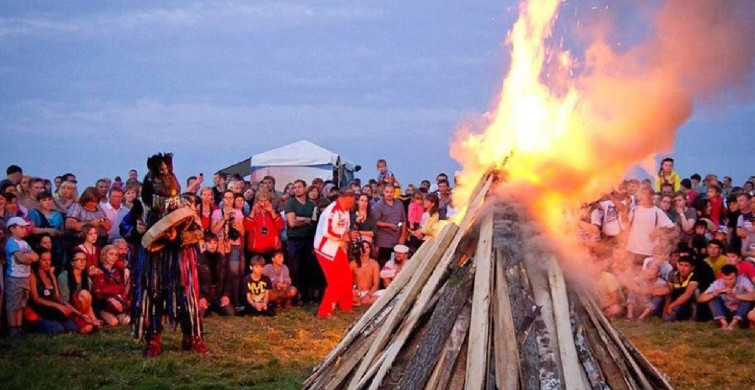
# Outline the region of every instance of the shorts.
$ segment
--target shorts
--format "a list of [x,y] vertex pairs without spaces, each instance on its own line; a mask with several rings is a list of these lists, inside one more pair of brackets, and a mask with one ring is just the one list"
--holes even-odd
[[21,278],[6,276],[5,279],[5,290],[6,310],[11,311],[23,309],[25,307],[29,297],[29,278]]

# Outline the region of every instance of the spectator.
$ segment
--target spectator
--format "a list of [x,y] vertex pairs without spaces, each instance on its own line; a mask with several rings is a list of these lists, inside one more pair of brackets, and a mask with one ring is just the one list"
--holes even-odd
[[395,184],[395,176],[387,167],[387,161],[384,159],[379,159],[376,164],[377,169],[378,173],[377,180],[378,183],[386,183]]
[[681,180],[680,185],[680,191],[685,197],[687,206],[690,208],[696,199],[698,194],[692,189],[692,183],[690,179],[686,179]]
[[20,184],[23,177],[23,172],[22,168],[17,165],[10,165],[6,170],[6,179],[2,181],[8,181],[14,186]]
[[31,230],[32,237],[31,242],[40,242],[42,235],[48,235],[52,245],[51,249],[53,262],[52,265],[59,273],[62,269],[64,257],[63,246],[61,240],[63,233],[63,226],[64,222],[63,215],[59,212],[52,209],[53,205],[52,194],[43,192],[38,195],[39,208],[30,211],[29,217],[34,224],[34,226]]
[[54,191],[47,191],[55,194],[57,194],[63,182],[63,180],[62,176],[56,176],[54,179],[54,187],[55,185]]
[[[752,204],[752,198],[747,192],[743,192],[737,195],[736,201],[740,215],[737,219],[735,235],[743,241],[755,232],[755,213],[753,213]],[[740,245],[740,249],[744,250],[744,246]]]
[[[77,332],[77,327],[71,317],[80,313],[72,305],[62,302],[57,282],[51,267],[52,257],[51,253],[46,251],[39,254],[39,261],[32,265],[33,271],[29,277],[30,306],[27,313],[31,310],[35,314],[30,317],[35,317],[36,321],[29,321],[27,328],[33,332],[51,335],[67,332]],[[26,313],[27,321],[30,315]]]
[[272,204],[273,208],[276,212],[280,212],[283,208],[284,205],[279,194],[275,191],[276,182],[274,177],[270,176],[265,176],[261,182],[261,184],[270,194],[270,203]]
[[356,211],[351,214],[351,236],[352,241],[366,241],[372,243],[377,229],[376,222],[370,204],[370,195],[362,194],[358,196],[356,207]]
[[244,228],[248,232],[247,247],[249,254],[249,259],[256,255],[262,256],[266,261],[270,262],[273,252],[281,248],[280,232],[283,228],[284,224],[283,220],[280,215],[274,210],[271,202],[272,198],[270,193],[264,190],[257,193],[256,203],[249,215],[244,220]]
[[662,210],[652,205],[652,189],[648,187],[642,187],[639,192],[638,205],[628,214],[629,234],[626,249],[635,256],[635,264],[641,264],[642,260],[648,256],[652,256],[654,246],[661,244],[661,236],[670,236],[674,231],[675,226]]
[[10,328],[9,337],[16,338],[22,335],[21,327],[23,322],[23,311],[27,303],[29,292],[29,279],[31,271],[30,265],[38,260],[39,256],[35,253],[24,239],[27,234],[29,223],[19,217],[12,217],[7,222],[7,226],[10,233],[5,246],[5,253],[7,261],[7,267],[5,271],[4,285],[5,305],[8,324]]
[[118,253],[117,248],[113,245],[106,245],[101,252],[100,272],[97,276],[93,275],[93,291],[96,303],[96,306],[100,308],[100,316],[106,324],[113,326],[129,324],[130,320],[128,313],[130,308],[129,287],[127,283],[128,275],[122,264],[118,263]]
[[406,215],[402,205],[394,200],[395,192],[394,188],[392,184],[388,184],[384,186],[383,195],[383,199],[373,207],[373,211],[375,215],[377,230],[375,243],[378,248],[378,255],[377,259],[382,268],[388,260],[394,246],[398,244],[404,244],[404,238],[406,234]]
[[659,208],[664,212],[671,222],[677,225],[680,225],[681,217],[672,206],[673,204],[673,197],[670,195],[662,194]]
[[267,276],[263,275],[265,260],[260,256],[254,256],[251,260],[251,273],[244,279],[245,293],[246,300],[244,314],[256,315],[275,316],[275,311],[272,305],[269,305],[270,297],[270,292],[272,288],[272,282]]
[[376,301],[380,295],[378,292],[380,287],[380,269],[379,265],[372,257],[372,245],[366,241],[357,241],[358,253],[354,253],[349,265],[352,273],[354,287],[353,294],[354,305],[357,306],[364,304],[370,305]]
[[405,245],[396,245],[393,249],[393,259],[388,261],[381,269],[380,274],[383,284],[387,288],[399,274],[406,264],[408,260],[409,248]]
[[101,271],[99,267],[100,257],[100,248],[97,244],[98,239],[97,236],[97,230],[95,226],[91,224],[84,224],[81,232],[79,238],[82,242],[75,248],[85,254],[87,258],[87,267],[88,275],[93,278],[100,275]]
[[77,201],[76,194],[76,184],[69,181],[64,181],[61,185],[58,192],[53,195],[55,209],[60,212],[65,214],[68,208]]
[[90,333],[96,328],[103,324],[98,320],[94,312],[92,302],[92,296],[90,292],[91,281],[88,276],[86,268],[86,255],[79,251],[75,251],[68,265],[67,269],[62,271],[58,277],[58,286],[60,290],[61,303],[70,304],[81,314],[73,318],[78,328],[79,333],[86,334]]
[[660,192],[662,184],[667,183],[673,185],[672,192],[678,191],[680,187],[680,183],[681,179],[678,173],[673,170],[674,166],[674,159],[670,158],[664,158],[661,162],[661,167],[659,171],[655,181],[655,190]]
[[664,280],[668,280],[669,274],[673,271],[673,267],[667,259],[668,255],[664,249],[660,246],[655,248],[653,256],[646,258],[643,262],[642,270],[647,269],[650,265],[654,265],[658,268],[659,274]]
[[738,275],[738,271],[735,265],[728,264],[722,267],[721,272],[722,276],[709,286],[707,290],[698,298],[698,302],[703,303],[707,303],[713,315],[714,320],[718,322],[721,330],[732,330],[741,324],[743,327],[747,327],[747,314],[753,307],[753,301],[755,301],[755,288],[750,280],[746,277]]
[[439,214],[441,219],[445,219],[448,218],[448,208],[451,202],[451,190],[449,182],[446,180],[441,179],[438,183],[438,189],[437,193],[439,200]]
[[114,187],[110,189],[107,203],[102,204],[100,205],[110,224],[110,228],[108,231],[108,242],[113,242],[114,239],[120,238],[119,227],[123,219],[130,210],[124,206],[122,203],[124,195],[123,190],[118,187]]
[[44,179],[37,177],[30,179],[30,185],[29,192],[23,196],[19,196],[19,203],[25,207],[26,209],[30,211],[34,209],[39,208],[39,204],[38,199],[39,194],[45,192],[44,183]]
[[643,322],[648,316],[659,315],[663,307],[664,297],[671,292],[666,281],[660,277],[660,270],[656,264],[651,264],[643,270],[642,275],[635,278],[634,283],[627,286],[629,290],[627,297],[627,322],[631,322],[634,318],[634,311],[635,307],[641,308],[642,312],[637,319]]
[[695,274],[695,267],[693,258],[687,254],[681,256],[677,262],[677,269],[669,275],[670,300],[665,309],[663,317],[665,321],[677,321],[689,319],[692,314],[695,293],[699,285],[700,274]]
[[234,310],[229,295],[234,293],[226,281],[226,275],[227,269],[225,257],[218,251],[219,247],[218,239],[216,235],[210,232],[205,232],[204,238],[205,246],[204,250],[200,255],[197,268],[198,272],[199,286],[200,296],[199,303],[201,314],[204,318],[214,312],[222,316],[229,316],[234,314]]
[[205,232],[209,231],[211,227],[212,214],[217,208],[214,203],[213,189],[209,187],[203,187],[200,191],[200,195],[201,201],[198,206],[197,212],[199,217],[201,221],[201,225]]
[[632,201],[628,193],[628,184],[622,183],[603,200],[599,201],[601,220],[600,218],[601,236],[601,241],[605,241],[610,245],[616,245],[625,240],[624,230],[621,223],[621,218],[626,215],[631,205]]
[[216,172],[213,177],[214,188],[213,186],[212,188],[214,196],[214,202],[216,205],[223,201],[223,194],[226,189],[226,183],[227,175],[222,172]]
[[226,281],[230,286],[232,292],[229,297],[234,307],[240,308],[240,283],[244,272],[242,258],[243,253],[242,248],[242,238],[244,237],[243,216],[240,211],[232,208],[234,196],[232,191],[226,190],[223,195],[224,207],[213,211],[212,216],[212,224],[211,231],[218,236],[220,247],[220,252],[226,256],[226,262],[227,268],[226,277]]
[[424,197],[423,206],[424,210],[422,216],[421,221],[417,229],[412,231],[411,232],[410,242],[408,244],[410,250],[417,250],[428,238],[433,239],[437,234],[440,226],[439,215],[439,200],[436,194],[429,194]]
[[81,232],[84,224],[89,224],[95,227],[97,231],[98,241],[100,246],[105,244],[111,227],[110,221],[105,214],[99,204],[100,202],[99,193],[95,187],[88,187],[82,194],[78,202],[71,205],[68,209],[66,214],[65,225],[66,232],[70,234]]
[[713,269],[715,277],[720,278],[720,271],[723,266],[727,263],[727,257],[723,253],[723,242],[717,239],[713,239],[708,243],[707,250],[707,256],[704,261]]
[[708,201],[710,206],[709,216],[712,222],[716,226],[722,225],[721,224],[724,208],[723,199],[721,195],[721,188],[716,184],[712,184],[714,185],[709,185],[707,192],[708,197]]
[[103,178],[96,181],[96,189],[99,195],[100,204],[104,206],[108,201],[108,192],[110,188],[110,184],[108,179]]
[[418,230],[420,224],[422,220],[422,215],[425,209],[424,204],[424,200],[425,196],[420,192],[415,192],[410,199],[410,203],[407,208],[408,229],[413,231],[414,230]]
[[293,283],[301,295],[302,301],[309,301],[313,298],[311,294],[316,280],[315,272],[321,272],[312,256],[314,234],[316,225],[313,219],[315,215],[316,204],[307,197],[306,184],[303,180],[295,180],[294,185],[294,197],[288,200],[284,207],[287,224],[287,260]]
[[616,277],[611,273],[607,271],[607,262],[600,262],[594,266],[596,285],[596,295],[602,311],[604,315],[610,319],[618,317],[622,314],[623,310],[624,298],[620,283]]
[[738,270],[738,275],[746,277],[749,279],[755,284],[755,265],[749,261],[745,261],[741,252],[735,248],[733,248],[727,252],[726,256],[727,260],[727,264],[730,264],[736,266]]
[[677,224],[680,230],[680,242],[687,242],[691,237],[693,233],[695,221],[696,221],[697,217],[696,211],[688,206],[684,192],[680,191],[674,195],[673,203],[675,211],[679,218]]
[[273,254],[271,264],[265,264],[263,271],[263,275],[269,278],[272,284],[272,288],[270,291],[269,300],[274,303],[279,307],[290,307],[294,298],[296,297],[297,293],[296,287],[293,286],[288,267],[284,263],[284,251],[278,248]]

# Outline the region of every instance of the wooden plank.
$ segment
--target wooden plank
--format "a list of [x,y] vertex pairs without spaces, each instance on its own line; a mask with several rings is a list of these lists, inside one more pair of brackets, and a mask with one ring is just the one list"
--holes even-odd
[[429,390],[441,389],[446,388],[451,376],[453,368],[461,350],[462,345],[466,342],[469,331],[469,327],[471,318],[471,299],[468,299],[463,309],[459,314],[447,341],[441,353],[440,358],[435,367],[433,372],[424,389]]
[[519,356],[514,323],[505,272],[505,265],[497,258],[494,264],[495,278],[493,312],[492,318],[494,327],[493,338],[493,347],[496,352],[495,367],[497,389],[504,390],[517,389],[519,380]]
[[[397,326],[399,325],[425,283],[434,271],[439,260],[448,253],[453,254],[460,239],[461,232],[457,231],[452,240],[450,245],[443,250],[440,246],[426,257],[425,261],[417,268],[409,282],[399,296],[399,301],[380,328],[377,335],[376,339],[372,344],[362,360],[349,386],[350,389],[357,384],[372,365],[374,360],[377,356],[383,350]],[[399,275],[405,273],[404,269]],[[391,359],[391,363],[395,357],[394,355]],[[438,245],[444,244],[439,241]]]
[[569,311],[569,305],[564,278],[560,267],[555,258],[551,257],[547,259],[548,279],[553,305],[553,312],[556,328],[557,339],[558,343],[564,384],[567,390],[581,390],[587,388],[587,383],[583,382],[582,370],[579,364],[579,360],[574,342],[573,333],[571,325],[571,317]]
[[616,330],[622,342],[629,352],[636,360],[639,366],[642,368],[644,373],[649,375],[649,379],[653,382],[653,387],[657,389],[673,389],[672,385],[669,383],[668,378],[664,375],[654,366],[646,358],[625,336],[619,329]]
[[[535,302],[540,308],[538,319],[541,320],[544,327],[541,331],[537,332],[541,364],[541,376],[545,375],[549,386],[562,387],[563,381],[563,374],[561,368],[561,357],[559,351],[558,336],[554,316],[554,305],[550,291],[550,287],[545,268],[547,264],[538,254],[529,253],[523,263],[527,272],[527,276],[531,286]],[[546,379],[541,377],[541,382]]]
[[[412,390],[423,389],[439,359],[445,342],[447,341],[460,313],[464,307],[472,291],[472,284],[476,277],[472,265],[468,263],[457,270],[448,280],[445,285],[444,292],[441,296],[436,307],[424,328],[425,332],[419,340],[417,349],[412,351],[413,355],[406,365],[409,369],[405,371],[398,381],[396,388]],[[392,372],[397,370],[394,365]]]
[[492,262],[493,214],[489,213],[482,218],[474,262],[476,269],[475,273],[471,320],[470,326],[474,331],[470,333],[465,385],[465,389],[474,390],[482,390],[485,384],[488,360],[488,352],[490,328],[490,303],[492,287],[493,266]]
[[[377,389],[415,326],[425,306],[436,292],[441,281],[445,276],[449,266],[455,258],[455,249],[461,239],[470,227],[471,223],[476,216],[477,211],[483,202],[493,180],[493,176],[489,175],[485,180],[485,183],[475,199],[469,205],[469,210],[463,219],[460,225],[460,233],[456,236],[441,260],[434,268],[432,275],[426,281],[409,314],[403,319],[403,323],[396,334],[392,343],[386,348],[387,354],[369,389]],[[367,360],[366,358],[362,363],[364,365]]]

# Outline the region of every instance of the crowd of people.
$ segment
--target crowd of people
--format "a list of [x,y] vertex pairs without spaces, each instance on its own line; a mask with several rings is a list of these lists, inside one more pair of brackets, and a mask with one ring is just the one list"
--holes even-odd
[[[269,176],[256,183],[218,172],[209,186],[202,175],[189,177],[180,199],[195,212],[202,229],[197,266],[200,316],[272,316],[295,305],[319,304],[318,316],[328,317],[338,308],[347,312],[354,306],[371,304],[379,298],[424,241],[433,239],[447,219],[457,214],[452,204],[452,186],[447,175],[440,173],[432,184],[426,179],[419,184],[402,186],[383,160],[377,162],[377,178],[363,182],[358,179],[343,188],[324,178],[281,184]],[[727,176],[721,183],[715,175],[682,177],[673,170],[673,159],[665,159],[655,181],[628,180],[596,202],[585,205],[579,224],[580,240],[597,260],[594,275],[596,298],[608,317],[642,321],[656,315],[668,321],[688,320],[715,321],[723,330],[746,326],[755,319],[755,265],[755,201],[753,195],[755,176],[738,188]],[[123,326],[132,322],[135,245],[127,240],[130,230],[144,223],[123,223],[132,208],[139,207],[143,184],[136,170],[129,171],[127,180],[102,178],[80,192],[76,176],[70,172],[50,180],[24,174],[22,167],[11,165],[0,185],[0,244],[4,248],[0,260],[0,301],[4,327],[12,338],[27,332],[54,334],[66,332],[91,333],[104,326]]]
[[754,321],[755,284],[755,199],[753,195],[755,177],[751,177],[741,186],[735,186],[729,176],[721,180],[711,173],[703,179],[698,173],[683,179],[674,169],[674,159],[665,158],[654,182],[633,180],[625,181],[613,191],[597,201],[584,206],[578,229],[581,240],[597,260],[594,277],[597,297],[605,315],[614,318],[622,317],[628,322],[645,320],[656,315],[667,321],[693,320],[702,322],[713,321],[723,330],[746,328]]
[[[219,172],[213,175],[213,185],[205,185],[203,175],[188,178],[181,200],[194,211],[203,231],[197,264],[200,315],[205,316],[273,315],[294,305],[320,304],[318,315],[326,318],[337,308],[348,311],[355,305],[368,305],[375,301],[401,270],[413,251],[439,231],[443,220],[455,213],[451,205],[451,187],[445,174],[438,175],[434,190],[428,180],[419,186],[407,185],[403,190],[384,160],[379,160],[377,178],[364,183],[358,179],[341,189],[331,181],[318,178],[308,183],[301,179],[285,185],[279,192],[274,176],[253,182]],[[22,167],[11,165],[0,185],[0,244],[4,248],[1,257],[0,305],[4,305],[3,326],[13,338],[28,332],[51,334],[70,332],[88,334],[104,326],[125,326],[134,315],[134,270],[137,246],[127,239],[133,229],[144,228],[146,221],[129,221],[131,208],[140,208],[143,184],[136,169],[129,171],[128,178],[100,179],[80,192],[76,176],[70,172],[50,180],[24,174]]]

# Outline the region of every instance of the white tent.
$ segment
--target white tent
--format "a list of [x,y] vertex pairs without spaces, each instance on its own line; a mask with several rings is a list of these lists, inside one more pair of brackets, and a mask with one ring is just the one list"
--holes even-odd
[[[302,140],[284,146],[254,155],[248,159],[222,170],[227,173],[238,173],[243,164],[249,168],[252,181],[260,181],[266,176],[273,176],[278,184],[278,188],[297,179],[302,179],[309,183],[316,178],[321,178],[325,180],[334,180],[343,185],[347,185],[353,178],[354,172],[361,168],[349,162],[337,153],[328,150],[306,140]],[[242,176],[247,176],[242,171]]]

